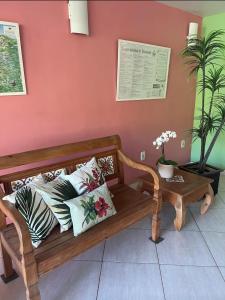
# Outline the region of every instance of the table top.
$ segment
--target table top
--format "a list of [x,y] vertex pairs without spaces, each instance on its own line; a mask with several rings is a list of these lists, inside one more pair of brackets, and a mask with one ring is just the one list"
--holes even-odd
[[[184,182],[167,182],[165,179],[161,178],[160,183],[160,189],[163,191],[172,192],[176,194],[182,195],[186,195],[193,192],[198,189],[204,186],[206,186],[210,183],[213,182],[213,179],[201,176],[191,173],[175,168],[174,173],[174,175],[179,175],[183,176]],[[149,175],[148,174],[140,177],[144,182],[153,185],[153,178]]]

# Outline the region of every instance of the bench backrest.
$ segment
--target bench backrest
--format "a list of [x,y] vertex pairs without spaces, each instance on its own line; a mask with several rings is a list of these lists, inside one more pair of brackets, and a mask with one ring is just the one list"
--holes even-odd
[[[32,177],[42,173],[51,172],[53,177],[57,175],[55,171],[61,168],[66,168],[67,173],[70,174],[94,156],[95,156],[104,174],[106,181],[117,179],[119,183],[123,183],[124,179],[122,164],[119,162],[117,150],[121,148],[121,141],[119,135],[115,135],[106,137],[94,139],[68,144],[30,151],[0,157],[0,170],[20,167],[23,166],[23,170],[14,172],[4,172],[4,175],[0,175],[0,183],[3,184],[5,193],[8,194],[12,192],[12,184],[16,181],[21,186],[27,183]],[[57,162],[48,163],[53,160],[57,160]],[[41,164],[41,166],[34,166],[34,164]]]

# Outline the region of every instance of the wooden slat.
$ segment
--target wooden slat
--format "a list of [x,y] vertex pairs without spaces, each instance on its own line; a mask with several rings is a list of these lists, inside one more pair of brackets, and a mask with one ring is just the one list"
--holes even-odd
[[100,138],[79,142],[52,147],[29,151],[21,153],[13,154],[0,157],[0,169],[4,169],[16,167],[32,163],[63,157],[73,154],[92,150],[97,149],[109,147],[115,145],[119,148],[121,147],[120,138],[117,134],[112,136]]
[[[113,156],[117,155],[116,154],[116,150],[114,149],[115,150],[101,151],[103,152],[94,153],[90,155],[72,159],[66,160],[62,162],[56,163],[51,164],[39,167],[31,168],[27,170],[23,170],[0,176],[0,183],[5,183],[7,184],[13,181],[26,178],[33,176],[35,176],[41,173],[43,173],[42,174],[47,172],[52,171],[63,168],[70,169],[75,169],[76,164],[78,164],[90,160],[93,156],[97,158],[97,159],[103,157],[112,155]],[[115,167],[115,172],[114,176],[110,177],[110,180],[119,176],[118,167],[116,164],[116,160],[114,161]]]

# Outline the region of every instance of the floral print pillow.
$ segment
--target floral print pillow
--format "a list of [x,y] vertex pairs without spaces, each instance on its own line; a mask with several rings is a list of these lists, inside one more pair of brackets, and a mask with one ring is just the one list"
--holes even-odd
[[104,177],[97,163],[95,158],[94,157],[90,160],[86,164],[69,175],[61,174],[59,177],[65,180],[68,180],[73,186],[79,195],[83,194],[87,192],[90,192],[102,185],[105,181]]
[[93,191],[89,193],[85,194],[73,199],[63,202],[69,206],[73,225],[74,236],[78,236],[78,235],[111,216],[116,214],[116,210],[111,199],[109,190],[105,182],[104,184]]

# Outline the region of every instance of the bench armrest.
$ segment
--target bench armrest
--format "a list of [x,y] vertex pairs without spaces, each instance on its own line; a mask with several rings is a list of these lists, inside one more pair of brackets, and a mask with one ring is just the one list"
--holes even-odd
[[159,181],[160,183],[159,177],[157,173],[154,169],[149,166],[145,164],[136,162],[131,159],[127,156],[120,150],[117,150],[118,154],[119,161],[120,161],[128,166],[132,168],[134,168],[138,170],[144,171],[148,173],[153,177],[154,183],[154,190],[157,191],[159,190]]
[[17,209],[9,201],[3,200],[2,201],[2,197],[4,194],[1,188],[0,189],[0,230],[6,226],[6,221],[2,219],[6,217],[7,217],[11,220],[15,227],[19,238],[20,244],[20,251],[21,255],[27,254],[32,252],[33,248],[31,242],[30,234],[26,223],[24,219]]

